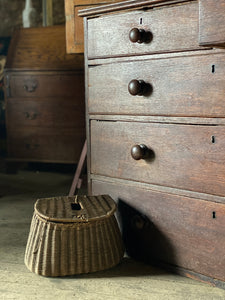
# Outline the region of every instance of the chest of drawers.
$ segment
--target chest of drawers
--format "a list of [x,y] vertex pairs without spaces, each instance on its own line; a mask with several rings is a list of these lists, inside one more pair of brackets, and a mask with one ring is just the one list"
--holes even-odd
[[65,26],[55,26],[53,27],[35,28],[21,29],[15,32],[10,45],[4,77],[5,81],[6,109],[6,116],[8,160],[17,161],[31,161],[64,163],[71,163],[78,162],[85,138],[84,76],[83,55],[70,55],[66,54],[65,32]]
[[[81,10],[80,15],[84,17],[85,33],[87,135],[88,139],[88,178],[90,194],[108,193],[118,202],[123,233],[128,255],[175,269],[184,275],[222,285],[225,280],[225,236],[224,232],[225,220],[225,109],[224,101],[225,91],[225,50],[213,47],[218,44],[203,38],[203,31],[211,30],[205,23],[202,7],[208,1],[172,1],[127,1],[102,7],[94,12],[90,10]],[[209,4],[208,17],[213,13]]]

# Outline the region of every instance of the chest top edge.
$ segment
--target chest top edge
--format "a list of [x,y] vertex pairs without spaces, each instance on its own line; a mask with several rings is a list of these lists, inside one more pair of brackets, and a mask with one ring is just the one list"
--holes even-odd
[[80,10],[78,13],[79,16],[88,18],[89,17],[94,17],[102,14],[113,13],[119,11],[127,10],[142,9],[148,9],[160,6],[176,4],[187,2],[191,2],[195,1],[196,2],[198,0],[140,0],[142,1],[134,0],[128,0],[130,1],[125,1],[94,7],[89,8]]

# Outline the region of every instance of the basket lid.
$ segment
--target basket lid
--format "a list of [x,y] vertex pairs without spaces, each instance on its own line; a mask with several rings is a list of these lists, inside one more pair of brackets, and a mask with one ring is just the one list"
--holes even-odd
[[36,214],[42,218],[49,221],[58,222],[86,222],[96,220],[103,218],[108,217],[114,213],[116,209],[116,204],[112,198],[108,195],[90,196],[79,196],[67,196],[46,198],[38,199],[35,204],[34,209]]

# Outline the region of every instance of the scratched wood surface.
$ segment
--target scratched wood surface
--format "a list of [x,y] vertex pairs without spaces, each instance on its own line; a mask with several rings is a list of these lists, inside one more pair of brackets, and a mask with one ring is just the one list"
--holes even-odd
[[[166,55],[161,59],[160,55],[149,56],[148,60],[143,58],[135,61],[128,58],[122,62],[114,62],[113,59],[109,59],[107,64],[100,64],[99,60],[94,64],[89,67],[88,76],[89,94],[87,111],[92,114],[129,115],[179,116],[225,117],[225,105],[224,101],[225,87],[225,59],[224,52],[209,55],[208,50],[201,54],[198,52],[189,56],[176,56]],[[132,80],[141,80],[152,87],[146,95],[136,96],[131,95],[128,90],[129,85]]]
[[225,10],[225,4],[224,0],[219,0],[215,1],[211,0],[199,0],[199,13],[200,11],[199,20],[199,41],[200,45],[205,46],[210,45],[218,47],[225,47],[225,22],[224,18]]
[[100,6],[100,5],[117,2],[121,1],[119,0],[65,0],[65,5],[66,27],[66,43],[67,53],[84,53],[84,37],[83,22],[83,18],[78,15],[79,10],[86,9],[90,7]]

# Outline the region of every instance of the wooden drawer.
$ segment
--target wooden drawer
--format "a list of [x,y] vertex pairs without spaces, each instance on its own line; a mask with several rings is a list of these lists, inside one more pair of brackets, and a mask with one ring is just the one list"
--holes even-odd
[[[88,99],[88,107],[89,113],[126,114],[184,116],[190,116],[225,117],[225,104],[224,100],[225,90],[225,52],[221,52],[217,54],[207,55],[207,50],[205,55],[197,55],[174,57],[165,57],[161,59],[155,59],[115,63],[96,66],[90,66],[88,72],[89,76],[88,87],[89,98]],[[151,86],[144,96],[133,96],[128,91],[129,84],[133,79],[138,80],[142,80]]]
[[[88,45],[87,54],[89,58],[102,57],[106,57],[141,54],[164,52],[183,51],[199,48],[198,39],[198,4],[197,1],[175,6],[166,6],[164,9],[158,8],[146,11],[135,11],[112,15],[92,19],[88,19],[88,30],[87,35]],[[147,36],[147,42],[139,43],[130,42],[129,33],[133,28],[144,29],[147,33],[151,32],[150,36]]]
[[7,102],[7,108],[6,112],[7,116],[7,128],[14,128],[24,126],[42,126],[55,128],[59,127],[63,128],[84,126],[85,122],[85,110],[83,98],[78,99],[70,98],[46,98],[36,99],[32,98],[20,99],[10,98]]
[[221,47],[225,47],[225,17],[224,19],[225,11],[225,0],[199,0],[199,41],[200,45],[205,46],[211,45]]
[[7,141],[8,145],[8,157],[13,160],[35,161],[52,162],[67,163],[71,163],[78,162],[82,148],[85,138],[85,131],[81,124],[76,129],[72,128],[57,128],[57,131],[55,128],[33,127],[22,127],[14,129],[8,131],[8,137]]
[[28,74],[8,75],[9,77],[8,81],[9,85],[9,89],[8,96],[11,97],[45,97],[71,97],[73,96],[82,97],[85,90],[80,87],[84,86],[84,75],[81,73],[72,76],[70,75],[49,74],[43,75],[32,75]]
[[[198,192],[225,196],[225,133],[224,126],[212,126],[168,124],[127,122],[116,121],[116,122],[92,120],[90,129],[91,135],[91,173],[113,177],[127,179],[159,185]],[[148,159],[134,160],[131,156],[131,148],[138,144],[145,144],[151,151]]]
[[225,204],[211,202],[193,198],[184,197],[136,187],[132,183],[120,184],[120,182],[92,180],[92,191],[94,195],[107,193],[115,199],[120,201],[118,206],[122,219],[124,239],[127,250],[130,255],[149,262],[160,260],[162,262],[177,266],[208,276],[221,280],[225,280],[225,275],[224,271],[225,267],[224,253],[225,243],[224,231],[225,221]]

